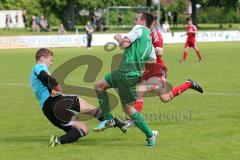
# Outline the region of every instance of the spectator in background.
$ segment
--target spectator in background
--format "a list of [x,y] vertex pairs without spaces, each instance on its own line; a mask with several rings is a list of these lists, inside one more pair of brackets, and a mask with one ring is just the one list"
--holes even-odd
[[167,16],[168,21],[171,26],[172,23],[172,15],[171,11],[168,11]]
[[97,17],[96,25],[97,27],[97,31],[102,31],[103,27],[102,22],[102,18],[101,17]]
[[50,26],[48,22],[48,20],[45,16],[44,18],[44,21],[49,31],[50,31]]
[[90,13],[91,21],[92,25],[93,23],[93,26],[96,26],[96,17],[93,11],[91,11]]
[[35,16],[35,20],[38,26],[40,27],[40,17],[39,16]]
[[109,28],[106,24],[106,18],[102,17],[102,29],[103,31],[107,31]]
[[118,20],[117,19],[118,25],[122,25],[123,23],[123,17],[121,13],[119,13],[117,18]]
[[170,32],[170,26],[168,22],[169,21],[165,21],[165,22],[162,26],[162,31],[165,33]]
[[10,14],[7,14],[6,17],[5,22],[5,26],[4,31],[5,29],[10,30],[10,26],[12,22],[12,20]]
[[22,17],[25,28],[27,27],[27,23],[26,14],[26,10],[23,10],[22,15]]
[[100,9],[97,10],[96,11],[95,9],[94,14],[96,18],[96,30],[98,31],[102,31],[103,29],[102,18],[102,14]]
[[58,34],[61,35],[63,35],[67,33],[65,28],[63,24],[64,23],[60,23],[58,30]]
[[166,19],[165,9],[163,7],[161,10],[161,17],[160,22],[161,24],[165,23]]
[[93,35],[94,30],[90,22],[88,21],[85,27],[85,28],[87,35],[87,48],[90,49],[91,49],[92,33]]
[[158,21],[156,24],[156,30],[162,33],[162,28],[160,23]]
[[36,21],[36,17],[34,16],[32,16],[31,25],[32,31],[35,32],[39,32],[40,30],[40,28],[37,22]]
[[175,10],[173,13],[173,27],[177,27],[178,23],[178,14]]
[[16,20],[15,28],[18,24],[19,18],[18,12],[15,16],[15,22]]
[[48,24],[47,24],[45,19],[44,16],[41,16],[40,20],[40,24],[39,22],[41,28],[45,31],[48,32],[49,31]]

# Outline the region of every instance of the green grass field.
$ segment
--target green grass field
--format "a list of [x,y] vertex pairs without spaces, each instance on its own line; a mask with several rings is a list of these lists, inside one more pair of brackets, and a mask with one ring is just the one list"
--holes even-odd
[[[50,136],[54,134],[60,135],[64,133],[50,124],[44,116],[28,84],[28,80],[34,61],[34,57],[36,49],[22,49],[0,50],[0,110],[1,114],[0,137],[0,159],[17,160],[15,159],[44,160],[48,159],[55,160],[106,160],[111,159],[118,160],[127,159],[144,160],[148,159],[157,160],[198,160],[202,159],[207,160],[239,160],[240,154],[240,86],[239,62],[240,56],[239,52],[240,48],[239,42],[226,42],[222,43],[199,43],[200,49],[204,57],[204,62],[199,64],[195,53],[191,49],[187,62],[179,65],[178,61],[182,55],[183,48],[183,44],[165,45],[165,54],[164,58],[169,68],[168,77],[169,82],[175,85],[178,85],[190,77],[202,84],[205,90],[205,94],[197,94],[191,90],[178,97],[168,104],[161,103],[157,97],[149,98],[145,98],[145,107],[143,112],[147,114],[167,115],[168,119],[166,118],[148,119],[151,128],[158,130],[160,134],[156,148],[149,148],[145,146],[145,136],[136,128],[131,128],[127,134],[123,134],[117,129],[109,129],[101,133],[95,133],[91,131],[88,136],[72,144],[63,145],[52,148],[48,147],[48,143]],[[102,47],[97,47],[90,50],[83,48],[63,48],[51,49],[55,52],[54,59],[54,64],[51,68],[51,72],[66,61],[74,57],[87,54],[96,56],[102,59],[105,64],[97,77],[98,81],[105,73],[110,71],[111,59],[113,55],[121,52],[119,49],[112,52],[105,52]],[[93,87],[93,83],[89,83],[83,82],[83,74],[87,67],[80,67],[71,73],[66,80],[66,84]],[[90,129],[97,125],[97,120],[87,121]],[[122,115],[120,104],[113,112],[116,115]],[[98,99],[83,97],[91,103],[96,105]],[[173,114],[176,118],[171,118]],[[191,121],[190,118],[190,109],[191,111]]]

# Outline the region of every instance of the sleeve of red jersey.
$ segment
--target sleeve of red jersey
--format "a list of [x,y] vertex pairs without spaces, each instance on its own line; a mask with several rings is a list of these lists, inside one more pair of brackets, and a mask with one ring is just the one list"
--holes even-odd
[[156,35],[152,35],[152,41],[154,48],[160,47],[158,48],[163,48],[163,40],[161,34],[161,32],[160,34],[157,30]]

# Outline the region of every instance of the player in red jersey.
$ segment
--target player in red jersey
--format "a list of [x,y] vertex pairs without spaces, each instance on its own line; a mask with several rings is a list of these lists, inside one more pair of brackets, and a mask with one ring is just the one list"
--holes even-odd
[[162,58],[163,52],[163,39],[161,33],[158,31],[153,27],[151,28],[151,32],[152,42],[156,53],[157,59],[156,63],[149,63],[145,65],[145,70],[142,76],[141,81],[138,87],[138,99],[135,104],[135,109],[140,112],[142,111],[143,103],[144,103],[143,98],[144,94],[147,92],[153,92],[157,94],[162,102],[167,102],[171,100],[182,93],[186,90],[190,88],[195,90],[203,94],[203,90],[201,86],[197,83],[191,80],[190,79],[185,82],[179,86],[174,87],[170,87],[170,86],[167,82],[167,67]]
[[185,42],[185,47],[183,55],[183,57],[180,61],[181,64],[182,62],[186,61],[188,52],[191,47],[194,49],[199,59],[199,63],[200,62],[202,61],[202,57],[199,50],[197,46],[196,39],[195,37],[197,33],[197,28],[196,26],[192,24],[192,19],[190,18],[188,18],[187,21],[188,24],[186,28],[187,34],[186,32],[187,37],[186,44]]

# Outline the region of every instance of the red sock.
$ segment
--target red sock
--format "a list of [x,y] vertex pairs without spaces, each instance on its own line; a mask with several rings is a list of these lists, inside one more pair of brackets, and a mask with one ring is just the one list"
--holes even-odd
[[184,62],[187,58],[187,53],[188,52],[184,51],[183,56],[183,57]]
[[202,60],[202,55],[201,57],[200,51],[196,51],[196,53],[199,58],[199,60]]
[[189,88],[191,87],[191,82],[186,82],[182,84],[182,85],[174,87],[171,91],[174,98],[175,97],[179,95]]
[[141,112],[143,107],[143,103],[144,103],[143,99],[138,99],[135,104],[134,107],[138,112]]

